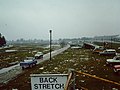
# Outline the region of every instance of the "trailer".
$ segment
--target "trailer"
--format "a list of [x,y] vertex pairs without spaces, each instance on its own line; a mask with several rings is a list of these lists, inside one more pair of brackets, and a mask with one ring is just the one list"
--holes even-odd
[[37,64],[37,60],[32,57],[27,57],[24,61],[20,62],[20,66],[23,68],[21,69],[30,68],[31,68]]

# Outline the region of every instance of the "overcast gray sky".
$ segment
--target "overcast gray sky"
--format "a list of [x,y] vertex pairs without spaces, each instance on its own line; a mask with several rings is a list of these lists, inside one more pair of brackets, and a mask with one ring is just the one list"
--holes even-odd
[[7,40],[15,40],[19,38],[32,39],[36,38],[37,39],[49,39],[49,30],[52,29],[53,31],[53,39],[66,38],[79,38],[84,36],[88,37],[102,35],[111,35],[120,34],[120,0],[0,0],[0,33],[5,36]]

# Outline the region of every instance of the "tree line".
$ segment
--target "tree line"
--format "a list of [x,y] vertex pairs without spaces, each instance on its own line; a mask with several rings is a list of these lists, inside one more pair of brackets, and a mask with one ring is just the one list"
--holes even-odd
[[2,36],[1,32],[0,35],[0,47],[4,46],[5,44],[6,46],[6,41],[4,36]]

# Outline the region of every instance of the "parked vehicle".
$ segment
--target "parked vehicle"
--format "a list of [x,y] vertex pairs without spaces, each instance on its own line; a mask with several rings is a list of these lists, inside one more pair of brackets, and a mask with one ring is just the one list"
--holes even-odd
[[103,51],[104,49],[104,47],[100,46],[99,46],[95,47],[95,49],[93,51],[93,53],[98,53]]
[[120,50],[120,47],[118,47],[118,50]]
[[107,59],[107,60],[106,64],[109,65],[113,66],[114,65],[120,65],[120,56],[116,56],[112,59]]
[[37,64],[37,60],[35,58],[31,57],[27,57],[24,61],[20,62],[20,65],[22,68],[23,69],[35,66]]
[[99,55],[116,55],[116,50],[114,49],[107,49],[102,52],[99,52]]
[[43,57],[43,53],[41,52],[37,52],[35,55],[35,59],[42,59]]
[[77,46],[72,46],[71,49],[81,49],[83,47]]
[[114,67],[113,68],[115,73],[120,72],[120,65],[114,65]]

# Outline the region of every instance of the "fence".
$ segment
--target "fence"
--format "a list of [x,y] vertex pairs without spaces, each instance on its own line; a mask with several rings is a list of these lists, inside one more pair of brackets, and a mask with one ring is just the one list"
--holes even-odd
[[[108,83],[115,85],[117,85],[120,89],[120,83],[116,82],[106,79],[98,77],[97,76],[86,73],[79,71],[71,70],[71,72],[69,74],[68,79],[66,83],[65,89],[63,90],[76,90],[75,83],[76,74],[79,78],[80,75],[84,75],[92,78],[98,80]],[[80,89],[83,90],[89,90],[86,88],[81,86]],[[117,90],[119,89],[114,89]]]

